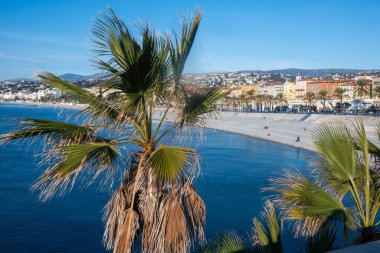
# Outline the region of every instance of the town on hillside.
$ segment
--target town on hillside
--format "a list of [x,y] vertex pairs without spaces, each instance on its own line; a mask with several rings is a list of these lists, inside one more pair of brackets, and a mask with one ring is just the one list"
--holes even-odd
[[[380,72],[372,71],[349,73],[329,73],[322,76],[310,75],[294,75],[287,73],[278,73],[259,71],[240,71],[234,72],[199,74],[186,74],[183,78],[189,87],[199,88],[207,86],[217,86],[229,92],[228,97],[219,103],[220,110],[244,112],[253,111],[299,112],[370,113],[380,113]],[[0,82],[0,102],[30,102],[75,103],[71,97],[37,80],[20,79]],[[69,81],[97,95],[107,95],[100,87],[102,80],[101,77]]]

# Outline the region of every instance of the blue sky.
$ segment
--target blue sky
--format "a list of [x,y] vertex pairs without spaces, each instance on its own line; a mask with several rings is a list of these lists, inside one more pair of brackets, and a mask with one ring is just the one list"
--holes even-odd
[[303,0],[249,0],[218,0],[196,1],[190,0],[174,1],[162,0],[158,1],[136,0],[1,0],[0,13],[0,80],[22,77],[31,77],[36,71],[44,69],[59,74],[66,73],[89,74],[96,72],[90,61],[91,57],[91,27],[98,12],[107,12],[107,6],[111,6],[121,18],[129,24],[148,21],[156,28],[164,32],[180,29],[179,20],[182,13],[193,11],[197,6],[202,8],[203,18],[197,38],[186,68],[187,73],[257,69],[265,70],[296,67],[301,68],[347,68],[380,69],[380,0]]

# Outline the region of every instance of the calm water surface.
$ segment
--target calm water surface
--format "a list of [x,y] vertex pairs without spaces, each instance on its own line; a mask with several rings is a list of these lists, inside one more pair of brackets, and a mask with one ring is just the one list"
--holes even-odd
[[[103,228],[103,224],[101,220],[102,211],[111,193],[97,191],[96,185],[84,189],[77,187],[69,194],[63,197],[56,197],[46,203],[41,203],[38,199],[37,194],[29,191],[30,187],[40,174],[42,169],[37,169],[38,158],[34,158],[33,143],[29,149],[25,145],[21,147],[12,144],[0,147],[0,252],[106,252],[101,243]],[[307,161],[315,155],[311,152],[224,132],[208,130],[204,141],[196,148],[202,157],[202,173],[195,184],[207,207],[206,236],[212,238],[228,230],[236,230],[240,235],[247,236],[250,232],[253,217],[258,215],[264,202],[263,198],[270,193],[263,192],[261,188],[268,186],[268,179],[283,175],[283,169],[298,169],[303,172],[307,165]],[[62,110],[57,109],[10,105],[0,105],[0,133],[4,133],[13,129],[9,124],[16,117],[31,117],[51,119],[57,119]],[[76,113],[66,109],[64,113]]]

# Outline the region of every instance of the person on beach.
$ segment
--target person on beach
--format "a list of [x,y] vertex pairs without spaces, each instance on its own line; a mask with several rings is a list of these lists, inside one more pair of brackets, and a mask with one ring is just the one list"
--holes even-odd
[[300,142],[300,137],[298,136],[296,140],[296,142]]

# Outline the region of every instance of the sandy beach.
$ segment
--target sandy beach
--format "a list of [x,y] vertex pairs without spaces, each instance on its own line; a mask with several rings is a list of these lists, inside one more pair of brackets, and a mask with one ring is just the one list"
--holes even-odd
[[[270,113],[247,113],[225,112],[221,112],[216,119],[209,119],[208,122],[207,127],[214,129],[226,131],[262,139],[312,151],[315,151],[311,136],[313,130],[323,122],[330,121],[337,121],[352,122],[360,117],[364,120],[367,132],[368,138],[376,144],[380,144],[376,134],[376,127],[380,122],[380,117],[368,116],[338,115],[326,115],[314,114],[307,116],[304,114],[292,114]],[[296,142],[298,136],[300,141]]]

